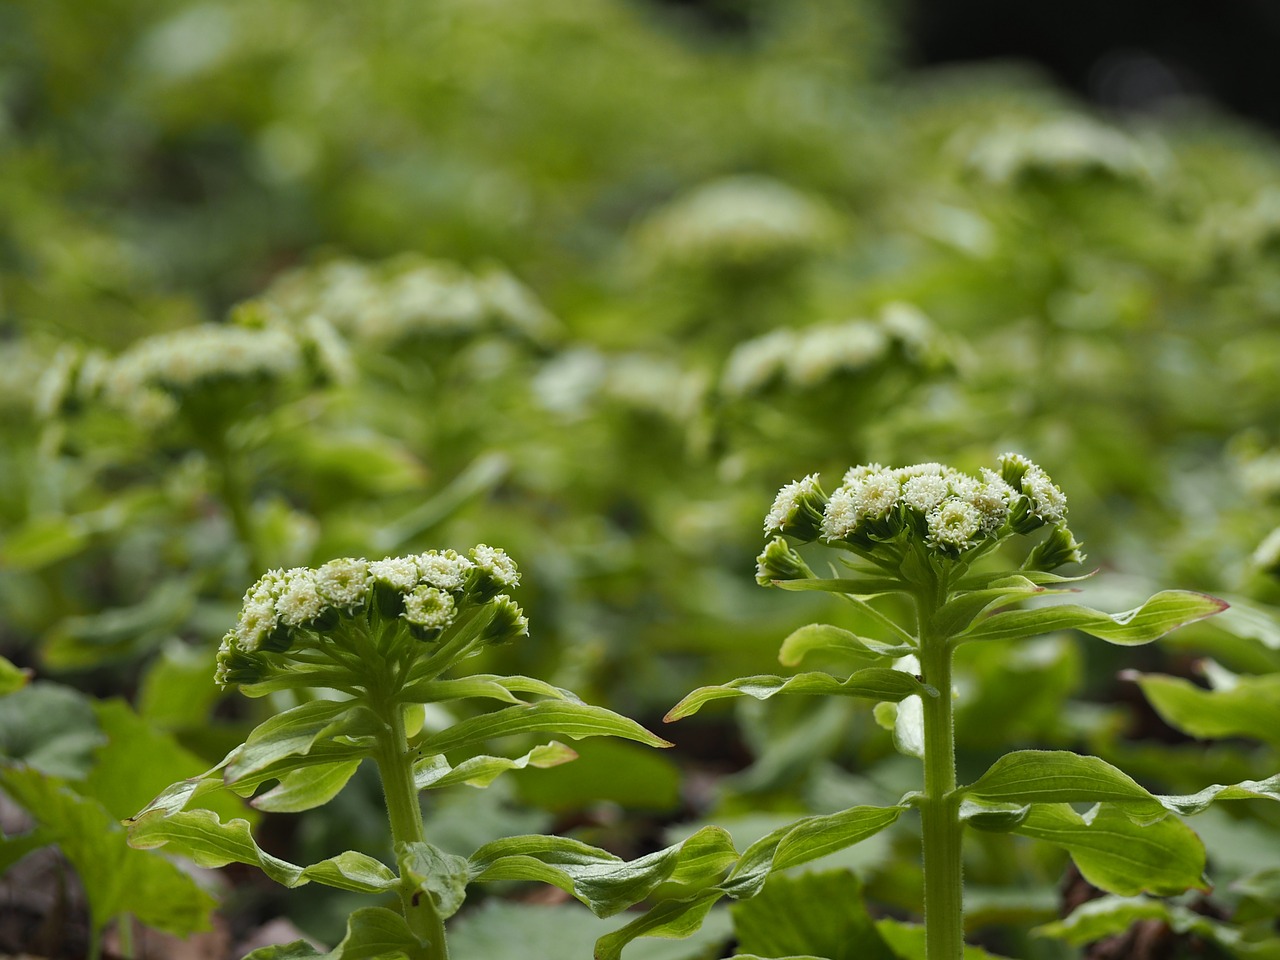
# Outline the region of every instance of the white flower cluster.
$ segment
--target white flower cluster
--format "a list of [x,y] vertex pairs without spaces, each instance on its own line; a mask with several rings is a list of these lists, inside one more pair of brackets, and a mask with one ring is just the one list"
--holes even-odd
[[[519,584],[520,574],[514,561],[501,549],[479,543],[466,557],[450,549],[371,561],[361,558],[339,558],[313,569],[301,567],[268,571],[246,592],[237,624],[224,636],[218,657],[217,681],[225,685],[229,682],[228,666],[234,655],[288,649],[291,631],[300,628],[322,632],[337,623],[341,617],[358,615],[377,604],[380,590],[394,599],[391,608],[409,625],[430,636],[453,625],[459,606],[465,598],[507,606],[512,601],[499,591]],[[517,609],[513,632],[527,634],[527,623]]]
[[901,533],[917,531],[934,550],[955,555],[989,539],[1032,530],[1047,524],[1058,526],[1066,519],[1066,497],[1041,468],[1018,454],[1008,453],[999,459],[999,471],[983,468],[976,477],[938,463],[923,463],[892,469],[874,463],[850,468],[829,498],[822,491],[816,473],[782,487],[764,523],[765,534],[785,533],[805,539],[819,539],[829,542],[855,542],[891,539]]
[[721,389],[726,395],[738,397],[757,393],[780,381],[798,389],[813,388],[840,374],[858,374],[886,358],[895,346],[900,346],[908,362],[923,363],[932,359],[939,351],[940,342],[929,320],[915,308],[905,304],[896,303],[887,305],[879,321],[858,319],[798,329],[779,329],[739,344],[729,356],[721,380]]
[[541,342],[553,336],[558,324],[532,292],[506,271],[490,268],[474,274],[453,263],[415,258],[401,258],[386,264],[368,265],[352,261],[336,261],[314,268],[294,272],[278,280],[264,296],[262,302],[296,324],[316,315],[323,318],[350,339],[383,346],[415,338],[462,336],[497,330]]
[[753,265],[776,259],[789,259],[822,248],[839,232],[838,218],[827,205],[779,181],[758,175],[744,175],[715,180],[680,196],[655,212],[640,226],[637,238],[641,249],[657,261],[675,264],[692,263],[703,265]]
[[542,407],[568,418],[584,417],[595,404],[612,401],[629,410],[670,419],[683,425],[696,415],[705,392],[705,378],[698,372],[685,370],[670,358],[636,352],[608,355],[589,347],[579,347],[562,352],[543,366],[533,381],[534,394]]
[[216,324],[206,324],[144,338],[114,359],[99,373],[103,395],[108,402],[148,422],[160,422],[174,413],[181,397],[210,384],[239,381],[280,380],[295,374],[302,367],[302,354],[298,341],[287,331],[276,328],[253,328]]
[[1155,148],[1115,128],[1081,117],[1067,117],[1028,127],[1005,126],[988,133],[977,142],[968,156],[968,168],[993,184],[1007,184],[1032,175],[1063,179],[1073,179],[1093,174],[1103,174],[1122,180],[1146,182],[1154,178],[1163,164],[1163,156]]

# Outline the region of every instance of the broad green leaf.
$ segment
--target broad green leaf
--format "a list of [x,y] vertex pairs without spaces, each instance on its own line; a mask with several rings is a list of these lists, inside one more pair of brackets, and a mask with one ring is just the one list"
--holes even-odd
[[797,876],[782,875],[774,876],[756,897],[735,904],[731,907],[739,950],[767,957],[789,957],[806,955],[834,960],[897,960],[896,956],[879,934],[864,905],[861,881],[850,871],[828,871],[819,873],[804,873]]
[[464,902],[469,878],[469,864],[467,858],[443,852],[425,841],[397,845],[397,859],[401,868],[402,877],[412,882],[418,890],[430,897],[442,919],[446,919],[454,915]]
[[1183,935],[1192,934],[1223,947],[1233,955],[1250,960],[1280,960],[1280,941],[1267,931],[1260,931],[1260,939],[1253,939],[1240,929],[1218,922],[1183,905],[1144,897],[1123,897],[1108,895],[1085,903],[1078,907],[1066,918],[1039,926],[1033,932],[1038,935],[1062,940],[1074,946],[1082,946],[1110,936],[1123,934],[1141,921],[1154,920],[1167,924],[1175,933]]
[[304,941],[296,941],[290,944],[260,948],[245,956],[244,960],[410,960],[423,955],[423,943],[413,934],[405,920],[400,914],[382,907],[363,907],[353,912],[348,919],[347,932],[340,944],[329,952],[321,952]]
[[633,921],[613,932],[605,935],[597,940],[594,955],[595,960],[620,960],[622,949],[633,940],[641,936],[675,939],[687,937],[697,931],[712,908],[722,894],[715,890],[705,892],[686,900],[670,900],[661,902]]
[[522,880],[544,882],[558,887],[588,905],[599,916],[610,916],[646,898],[659,886],[668,882],[686,887],[704,886],[717,880],[738,857],[728,833],[716,827],[704,828],[680,843],[629,862],[605,851],[565,837],[547,836],[510,837],[484,845],[470,857],[472,881]]
[[87,544],[92,534],[91,526],[80,516],[46,515],[31,518],[22,526],[12,530],[0,544],[0,562],[6,567],[19,570],[37,570],[79,553]]
[[524,733],[553,733],[576,739],[594,736],[616,736],[644,743],[654,747],[666,747],[672,744],[656,736],[634,721],[601,707],[575,702],[549,700],[508,707],[464,720],[443,731],[416,740],[412,746],[424,753],[445,753],[451,750],[483,744],[487,740]]
[[697,712],[706,703],[719,699],[744,696],[763,701],[778,694],[845,696],[871,700],[895,702],[922,693],[936,697],[937,692],[907,673],[892,668],[873,667],[853,672],[845,681],[823,672],[803,673],[790,677],[763,675],[740,678],[718,685],[701,687],[684,697],[663,719],[669,723]]
[[296,813],[316,808],[325,804],[338,794],[355,773],[361,761],[356,759],[292,769],[283,777],[278,785],[252,799],[251,805],[261,811]]
[[878,807],[858,806],[831,815],[807,817],[773,831],[747,849],[721,886],[725,893],[737,899],[754,896],[762,888],[770,873],[813,860],[853,845],[879,832],[895,822],[907,808],[903,806]]
[[987,803],[965,798],[959,805],[959,817],[961,821],[972,827],[988,832],[1010,832],[1023,823],[1031,810],[1031,805],[1012,803]]
[[1136,645],[1151,642],[1178,627],[1213,615],[1226,608],[1225,602],[1207,595],[1188,591],[1172,590],[1159,592],[1135,609],[1112,615],[1075,604],[1064,604],[1029,610],[1018,610],[996,613],[982,620],[957,637],[958,641],[1017,639],[1064,630],[1076,629],[1117,645]]
[[1014,832],[1052,843],[1067,850],[1086,880],[1105,891],[1127,896],[1145,892],[1160,895],[1175,895],[1189,889],[1208,889],[1203,879],[1206,852],[1199,838],[1175,816],[1145,825],[1135,824],[1116,806],[1101,804],[1082,816],[1066,804],[1036,804]]
[[227,783],[233,783],[287,758],[307,754],[319,740],[348,732],[356,725],[358,732],[368,732],[376,722],[367,709],[349,701],[318,700],[305,703],[273,716],[253,730],[243,745],[229,755],[226,766]]
[[913,648],[905,644],[891,644],[876,640],[860,637],[850,631],[828,624],[810,624],[793,631],[783,642],[777,659],[784,665],[790,667],[798,666],[809,653],[816,651],[835,653],[855,663],[875,662],[898,657],[913,652]]
[[129,822],[129,845],[139,849],[149,849],[167,844],[201,866],[216,867],[235,862],[257,866],[276,882],[292,888],[314,881],[340,889],[365,893],[383,893],[395,887],[396,875],[380,862],[362,853],[348,851],[304,868],[272,856],[261,849],[254,840],[247,820],[234,819],[224,824],[213,811],[202,809],[165,813],[163,809],[153,806]]
[[522,756],[513,759],[483,755],[470,758],[451,768],[444,755],[431,755],[414,764],[414,783],[419,790],[465,783],[477,787],[486,787],[504,772],[529,768],[550,768],[576,759],[577,753],[565,745],[553,741],[534,748]]
[[1181,678],[1157,674],[1130,673],[1124,675],[1136,681],[1149,702],[1167,724],[1197,738],[1208,739],[1238,736],[1261,740],[1280,747],[1280,673],[1257,676],[1240,676],[1234,688],[1210,691]]
[[556,811],[582,810],[600,802],[615,803],[623,810],[676,811],[681,807],[681,769],[665,752],[655,751],[641,745],[612,738],[598,738],[580,743],[578,758],[570,765],[551,770],[531,770],[521,775],[515,783],[515,789],[520,799],[541,809]]
[[6,658],[0,656],[0,697],[6,696],[24,687],[30,680],[32,676],[32,671],[19,668]]
[[0,835],[0,875],[6,873],[12,866],[37,849],[55,843],[57,839],[55,832],[46,827],[38,827],[25,833],[14,835]]
[[35,818],[46,841],[56,842],[79,876],[87,894],[93,929],[101,931],[111,919],[129,913],[144,924],[180,936],[209,928],[209,914],[217,904],[191,877],[163,858],[131,848],[119,823],[101,804],[72,790],[65,782],[28,766],[0,766],[0,787]]
[[1196,815],[1218,800],[1267,799],[1280,801],[1280,773],[1262,781],[1245,781],[1232,785],[1212,785],[1194,794],[1178,796],[1157,796],[1158,801],[1168,809],[1182,815]]
[[1067,576],[1051,572],[1031,570],[989,572],[965,576],[959,582],[952,585],[952,589],[958,591],[974,591],[995,588],[1005,583],[1025,581],[1037,586],[1057,586],[1070,583],[1075,583],[1091,578],[1097,571],[1092,571],[1081,575]]
[[71,779],[82,778],[92,765],[92,751],[106,740],[99,726],[89,699],[72,688],[45,681],[36,681],[0,700],[0,756],[19,761],[50,775]]
[[[455,918],[449,929],[449,955],[456,960],[543,960],[547,958],[579,959],[592,957],[593,945],[603,933],[622,926],[632,916],[626,913],[601,920],[580,904],[534,904],[490,899],[475,909],[467,911]],[[721,952],[719,948],[732,937],[727,910],[712,910],[696,933],[681,941],[650,940],[635,944],[626,953],[628,960],[703,960]]]
[[191,645],[178,640],[172,640],[165,644],[143,674],[137,705],[138,712],[150,722],[166,729],[187,728],[205,724],[212,708],[222,693],[213,679],[214,657],[212,648]]
[[1024,575],[1015,575],[998,580],[983,589],[962,591],[937,610],[932,622],[932,630],[935,635],[952,636],[964,630],[984,611],[1034,596],[1043,596],[1073,592],[1068,589],[1051,589],[1034,583]]
[[45,639],[42,652],[46,663],[58,669],[72,669],[91,666],[104,660],[132,656],[151,650],[175,632],[189,617],[195,605],[197,590],[194,580],[187,577],[176,577],[157,584],[140,603],[87,615],[67,617],[56,625]]
[[[876,928],[881,936],[891,947],[898,960],[928,960],[925,947],[925,928],[921,925],[907,923],[888,918],[876,921]],[[978,947],[966,945],[963,951],[963,960],[1005,960]]]
[[975,782],[958,790],[958,795],[990,803],[1028,804],[1037,803],[1107,802],[1139,805],[1150,812],[1152,819],[1161,819],[1166,813],[1153,795],[1122,771],[1096,757],[1079,755],[1068,751],[1045,751],[1025,750],[1007,754],[1000,758]]
[[515,704],[522,702],[516,693],[527,693],[554,699],[581,702],[577,696],[571,692],[539,680],[521,676],[474,675],[462,678],[439,680],[421,680],[407,684],[401,695],[402,699],[409,702],[429,703],[476,697],[496,699]]

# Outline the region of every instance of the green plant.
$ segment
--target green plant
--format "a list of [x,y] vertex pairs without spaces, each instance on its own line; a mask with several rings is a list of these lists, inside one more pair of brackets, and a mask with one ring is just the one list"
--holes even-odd
[[[538,880],[557,884],[604,915],[624,909],[670,878],[698,850],[675,847],[631,863],[573,839],[551,836],[508,837],[483,846],[468,858],[446,852],[428,842],[419,800],[420,790],[459,784],[483,787],[508,770],[556,765],[575,758],[572,750],[557,741],[539,744],[515,759],[482,753],[487,740],[548,731],[572,738],[613,735],[660,747],[669,745],[625,716],[584,703],[569,691],[526,676],[442,676],[482,649],[527,635],[527,620],[505,591],[519,583],[518,569],[504,551],[479,544],[466,557],[449,550],[373,561],[343,558],[318,567],[269,571],[248,591],[237,624],[224,638],[218,657],[217,680],[252,697],[291,692],[304,701],[267,719],[208,774],[172,785],[129,822],[131,845],[142,848],[166,845],[206,866],[248,862],[290,888],[314,881],[344,890],[396,896],[397,906],[360,908],[350,916],[346,936],[334,952],[322,954],[302,942],[253,952],[254,958],[313,957],[403,957],[412,960],[442,960],[448,956],[443,922],[459,908],[472,881]],[[186,807],[211,792],[229,789],[266,811],[297,812],[319,807],[334,797],[366,758],[375,762],[381,779],[394,855],[394,869],[364,852],[348,851],[303,868],[262,851],[244,819],[221,820],[213,810]],[[423,727],[423,705],[491,698],[507,705],[439,729]]]
[[[1204,886],[1205,847],[1177,815],[1198,813],[1217,799],[1280,798],[1280,778],[1209,787],[1191,796],[1157,796],[1103,760],[1066,751],[1021,750],[1004,754],[972,784],[957,783],[953,713],[953,653],[962,644],[1019,639],[1073,628],[1118,645],[1144,644],[1183,624],[1219,613],[1226,605],[1213,597],[1185,591],[1161,591],[1134,610],[1112,616],[1074,603],[1008,609],[1015,603],[1069,592],[1075,577],[1052,572],[1084,558],[1067,525],[1065,496],[1042,469],[1018,454],[1005,454],[997,471],[985,469],[976,478],[933,462],[894,470],[875,465],[852,468],[829,497],[815,474],[782,488],[764,524],[772,538],[759,559],[758,582],[790,590],[832,592],[845,597],[882,636],[861,636],[828,623],[803,626],[784,640],[779,659],[790,667],[819,652],[844,667],[836,674],[819,670],[788,676],[752,676],[694,690],[669,712],[668,721],[686,717],[716,699],[747,696],[762,701],[782,693],[850,697],[878,701],[877,719],[894,728],[898,750],[921,759],[924,786],[886,807],[861,806],[783,827],[751,847],[723,876],[681,901],[671,900],[654,907],[672,932],[680,917],[704,913],[719,896],[752,896],[770,873],[842,849],[883,830],[912,808],[920,813],[924,872],[924,918],[928,960],[957,960],[964,950],[961,840],[965,828],[1021,834],[1066,848],[1087,880],[1111,893],[1169,895]],[[786,538],[820,542],[844,552],[839,576],[819,577]],[[1001,564],[998,551],[1039,534],[1015,570]],[[1076,812],[1074,803],[1095,804],[1086,813]]]

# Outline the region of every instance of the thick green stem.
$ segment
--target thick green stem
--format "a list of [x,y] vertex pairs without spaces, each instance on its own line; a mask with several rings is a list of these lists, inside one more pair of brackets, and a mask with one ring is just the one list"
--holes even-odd
[[[412,767],[413,757],[408,747],[403,712],[399,704],[393,704],[383,717],[386,727],[375,756],[381,779],[394,843],[399,858],[402,844],[424,841],[424,831],[418,792],[413,783]],[[400,892],[404,914],[411,928],[427,945],[420,960],[447,960],[448,954],[443,922],[430,895],[404,879],[403,866],[401,872],[402,880]]]
[[947,638],[933,636],[926,626],[930,622],[935,604],[922,602],[920,649],[921,675],[924,682],[937,690],[937,697],[923,697],[924,747],[924,798],[920,805],[922,825],[926,950],[927,960],[960,960],[963,953],[963,899],[961,845],[962,829],[958,813],[958,803],[952,796],[956,787],[954,728],[952,708],[952,650]]

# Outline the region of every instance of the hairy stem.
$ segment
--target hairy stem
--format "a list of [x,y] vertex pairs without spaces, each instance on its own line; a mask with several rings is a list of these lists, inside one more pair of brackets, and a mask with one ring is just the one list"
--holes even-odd
[[[952,705],[952,650],[947,638],[934,635],[922,628],[920,640],[921,675],[924,682],[939,691],[936,697],[923,697],[924,747],[924,798],[921,804],[926,942],[927,960],[960,960],[963,952],[963,900],[961,842],[962,831],[957,800],[952,796],[956,787],[954,728]],[[920,598],[920,624],[928,624],[941,600]]]
[[[402,707],[394,702],[383,717],[386,728],[381,736],[375,756],[381,780],[395,848],[400,859],[401,845],[424,841],[424,830],[418,794],[413,782],[412,769],[413,756],[408,747]],[[447,960],[448,954],[443,922],[430,895],[405,880],[402,866],[401,898],[403,911],[410,927],[427,945],[420,960]]]

